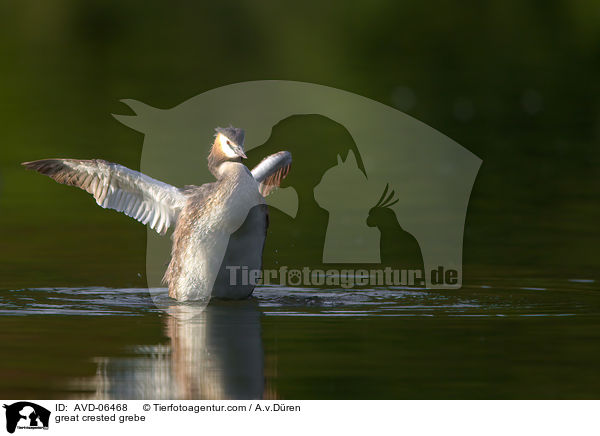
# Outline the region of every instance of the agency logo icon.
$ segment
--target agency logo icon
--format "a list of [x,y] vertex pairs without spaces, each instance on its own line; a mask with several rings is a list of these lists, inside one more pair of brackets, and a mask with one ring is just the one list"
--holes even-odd
[[16,429],[22,430],[41,429],[48,429],[50,416],[51,412],[43,407],[31,402],[21,401],[23,402],[17,402],[10,405],[4,405],[6,417],[6,429],[10,434],[14,433]]

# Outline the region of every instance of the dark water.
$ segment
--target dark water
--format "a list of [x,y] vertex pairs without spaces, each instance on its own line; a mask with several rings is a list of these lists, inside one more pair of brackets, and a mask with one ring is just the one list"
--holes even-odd
[[575,277],[569,280],[535,280],[535,284],[493,279],[455,291],[408,289],[327,290],[268,287],[258,289],[249,301],[211,303],[201,315],[187,320],[171,317],[155,307],[147,289],[73,288],[44,288],[1,291],[0,298],[0,341],[2,345],[0,396],[19,398],[262,398],[285,399],[312,398],[597,398],[600,387],[600,311],[597,284],[593,279]]

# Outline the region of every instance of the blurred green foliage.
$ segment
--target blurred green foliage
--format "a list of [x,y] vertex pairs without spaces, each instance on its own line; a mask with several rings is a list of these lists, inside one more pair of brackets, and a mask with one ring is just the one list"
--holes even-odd
[[599,195],[600,85],[600,6],[593,0],[423,2],[419,1],[305,2],[191,2],[141,2],[106,0],[36,2],[0,2],[0,114],[2,119],[0,165],[0,275],[2,288],[57,284],[144,285],[145,228],[115,212],[101,211],[87,195],[20,169],[19,162],[48,157],[104,158],[137,169],[143,137],[115,121],[109,114],[129,112],[118,100],[130,97],[158,107],[171,107],[201,92],[230,83],[262,79],[280,79],[313,82],[354,92],[400,109],[453,138],[484,160],[470,202],[465,239],[465,278],[494,274],[583,276],[597,273],[600,262],[598,223],[600,219]]

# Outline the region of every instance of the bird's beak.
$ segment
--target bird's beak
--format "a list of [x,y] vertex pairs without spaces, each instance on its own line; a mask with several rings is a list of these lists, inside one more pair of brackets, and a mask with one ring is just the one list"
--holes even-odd
[[244,151],[241,146],[235,145],[233,148],[234,152],[239,156],[244,159],[247,159],[247,157]]

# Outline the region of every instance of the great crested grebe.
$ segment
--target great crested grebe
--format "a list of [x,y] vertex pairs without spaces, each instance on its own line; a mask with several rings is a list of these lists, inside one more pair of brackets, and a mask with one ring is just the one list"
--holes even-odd
[[178,301],[205,300],[212,297],[241,299],[251,295],[256,282],[232,283],[229,269],[246,267],[250,270],[259,270],[262,266],[262,255],[268,222],[268,212],[264,197],[277,187],[290,170],[291,154],[285,150],[266,157],[251,172],[240,160],[246,157],[244,150],[244,130],[232,127],[216,129],[215,139],[208,157],[208,166],[217,181],[199,186],[190,186],[180,189],[118,164],[102,160],[48,159],[22,163],[25,167],[49,176],[59,183],[78,187],[93,195],[98,205],[125,213],[163,235],[175,223],[171,260],[164,278],[169,288],[169,295]]

